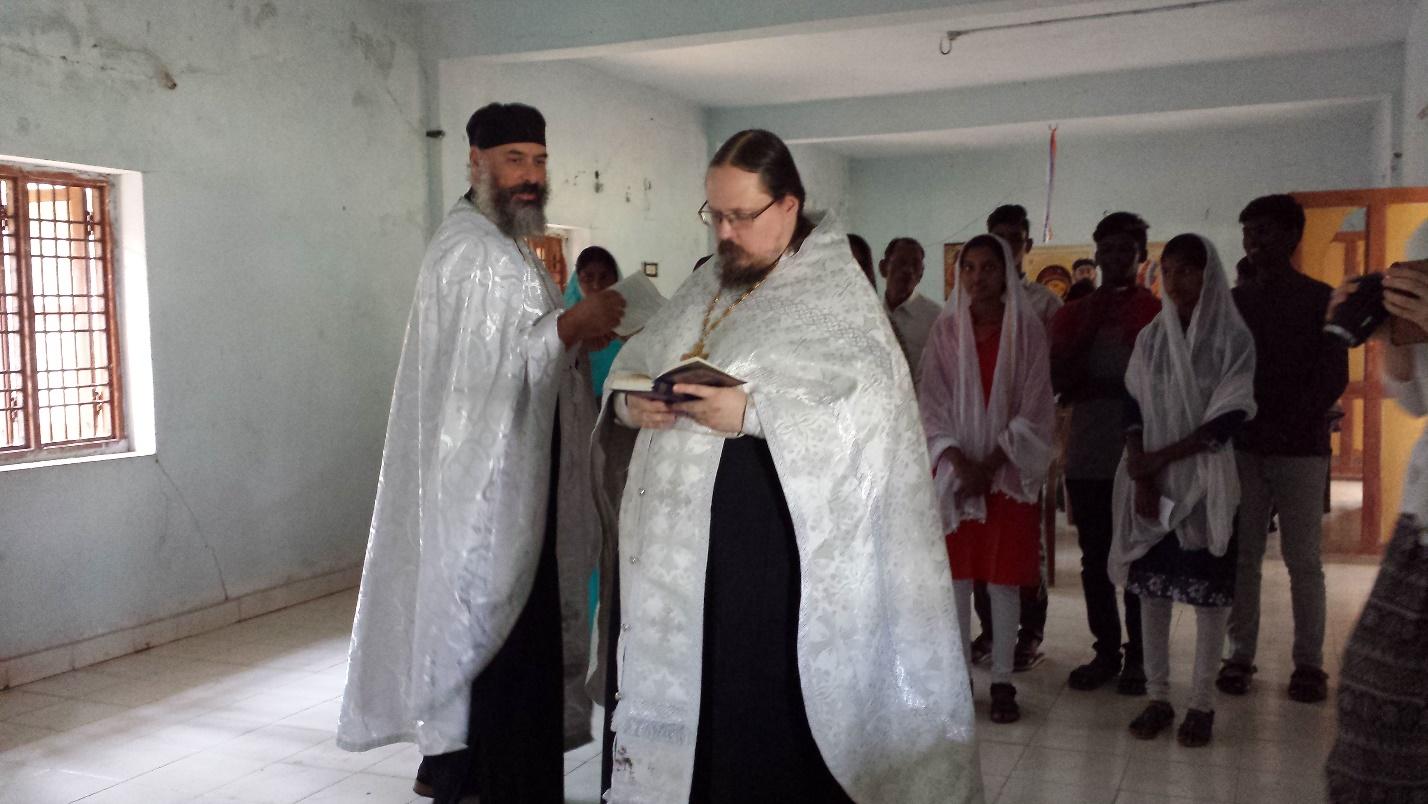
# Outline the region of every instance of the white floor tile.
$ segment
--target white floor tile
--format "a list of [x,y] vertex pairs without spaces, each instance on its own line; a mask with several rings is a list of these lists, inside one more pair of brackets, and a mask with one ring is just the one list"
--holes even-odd
[[59,731],[65,731],[121,714],[127,711],[128,707],[89,701],[64,699],[58,703],[21,714],[9,719],[11,723],[38,727]]
[[68,698],[81,698],[86,693],[112,686],[118,683],[117,679],[110,675],[84,670],[77,670],[39,680],[25,686],[25,691]]
[[205,752],[201,752],[182,758],[136,777],[132,781],[150,786],[181,791],[190,794],[200,794],[209,792],[231,782],[261,770],[267,764],[261,761]]
[[278,762],[308,749],[330,738],[331,733],[291,726],[269,725],[210,748],[212,753],[268,762]]
[[1178,762],[1165,762],[1137,758],[1130,761],[1121,784],[1121,789],[1130,792],[1171,797],[1175,796],[1204,799],[1217,802],[1234,802],[1238,769]]
[[220,787],[211,793],[213,797],[234,799],[255,804],[292,804],[334,785],[351,775],[347,772],[278,763],[274,764]]
[[356,773],[367,769],[383,760],[401,753],[405,744],[394,744],[359,753],[345,751],[337,747],[332,738],[288,757],[285,761],[291,764],[325,768]]
[[1091,786],[1108,785],[1114,789],[1118,787],[1129,763],[1129,758],[1123,754],[1098,752],[1084,752],[1030,745],[1020,757],[1011,774],[1012,778],[1035,779],[1062,783],[1073,786]]
[[31,692],[28,687],[24,689],[17,689],[0,692],[0,721],[8,720],[17,716],[60,703],[65,699],[59,697]]
[[24,768],[17,773],[8,776],[0,786],[0,804],[69,804],[114,785],[114,780],[42,768]]
[[77,804],[187,804],[193,800],[193,794],[184,791],[162,788],[131,781],[122,783],[81,799]]
[[416,746],[411,744],[403,744],[402,749],[395,754],[367,768],[364,772],[407,779],[409,781],[414,780],[416,772],[422,760],[422,756]]
[[397,804],[405,804],[414,798],[411,781],[373,774],[357,773],[300,801],[306,804]]
[[1038,779],[1020,778],[1014,774],[1006,782],[996,800],[998,804],[1113,804],[1118,793],[1113,785],[1100,785],[1078,786]]
[[[345,655],[355,596],[349,593],[314,601],[223,629],[0,693],[0,804],[145,804],[261,802],[412,802],[411,785],[422,755],[407,743],[358,754],[339,751],[332,740],[346,674]],[[1287,577],[1281,565],[1266,564],[1262,671],[1248,697],[1217,696],[1216,740],[1206,749],[1184,749],[1175,743],[1172,729],[1155,742],[1136,741],[1126,730],[1146,700],[1119,696],[1109,689],[1088,693],[1067,690],[1066,675],[1090,654],[1073,541],[1064,540],[1058,563],[1062,586],[1052,590],[1045,664],[1015,678],[1025,717],[1018,724],[994,725],[987,720],[987,678],[978,670],[977,728],[987,802],[1081,804],[1312,804],[1323,799],[1322,765],[1336,732],[1332,702],[1310,707],[1288,701],[1283,691],[1290,669]],[[1327,567],[1335,602],[1325,649],[1332,669],[1373,580],[1373,567]],[[565,755],[567,802],[598,802],[600,745],[592,742]],[[1173,649],[1174,681],[1187,677],[1188,642]],[[1178,610],[1174,634],[1183,642],[1193,635],[1193,621]]]

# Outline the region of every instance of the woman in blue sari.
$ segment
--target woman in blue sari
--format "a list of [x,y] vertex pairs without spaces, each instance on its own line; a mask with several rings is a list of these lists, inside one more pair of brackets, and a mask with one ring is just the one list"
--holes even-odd
[[[620,280],[617,262],[609,251],[599,246],[591,246],[581,251],[576,261],[574,281],[568,282],[565,294],[565,305],[568,309],[585,296],[608,288]],[[601,351],[589,353],[593,388],[597,400],[602,399],[604,385],[611,366],[622,345],[622,340],[616,339]]]
[[[585,249],[578,255],[575,266],[575,276],[568,282],[564,298],[566,309],[570,308],[588,294],[595,293],[608,288],[620,280],[620,276],[616,260],[608,250],[599,246],[592,246]],[[603,398],[603,387],[614,360],[624,342],[617,338],[603,349],[589,354],[592,383],[597,405]],[[597,570],[591,577],[589,586],[590,602],[588,609],[592,622],[598,600],[599,574]]]

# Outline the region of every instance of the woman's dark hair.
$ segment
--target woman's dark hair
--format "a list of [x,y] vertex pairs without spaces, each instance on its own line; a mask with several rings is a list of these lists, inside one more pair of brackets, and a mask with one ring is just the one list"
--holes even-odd
[[1005,262],[1006,256],[1001,242],[997,237],[987,234],[982,234],[974,237],[961,246],[958,257],[958,271],[960,272],[966,254],[973,249],[982,248],[990,249],[1000,262],[1003,262],[1003,268],[1006,268]]
[[1208,264],[1209,256],[1204,241],[1198,236],[1194,234],[1181,234],[1173,238],[1167,243],[1162,252],[1162,260],[1167,256],[1174,256],[1197,266],[1203,271]]
[[599,246],[591,246],[584,249],[577,257],[575,267],[577,273],[583,268],[595,263],[608,265],[619,278],[619,271],[617,261],[607,249]]
[[1149,225],[1145,220],[1135,213],[1121,211],[1109,214],[1100,221],[1093,234],[1093,241],[1099,244],[1103,239],[1118,235],[1129,235],[1139,247],[1142,255],[1146,255],[1148,248],[1148,233]]
[[774,133],[760,129],[748,129],[733,135],[719,148],[709,163],[709,167],[730,166],[759,175],[761,187],[776,201],[791,195],[799,202],[798,218],[791,246],[796,250],[815,226],[806,214],[806,192],[794,160],[786,144]]

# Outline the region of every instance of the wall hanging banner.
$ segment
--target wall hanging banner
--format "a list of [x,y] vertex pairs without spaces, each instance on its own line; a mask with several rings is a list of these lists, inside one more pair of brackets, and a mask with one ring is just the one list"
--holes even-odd
[[1045,214],[1042,237],[1042,243],[1050,242],[1053,236],[1052,220],[1052,202],[1055,183],[1057,152],[1058,148],[1057,141],[1058,126],[1052,126],[1050,130],[1049,147],[1049,154],[1046,195]]

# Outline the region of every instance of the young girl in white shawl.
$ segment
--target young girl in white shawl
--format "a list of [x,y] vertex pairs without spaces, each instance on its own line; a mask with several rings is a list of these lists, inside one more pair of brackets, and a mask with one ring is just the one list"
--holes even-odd
[[1149,705],[1129,726],[1136,738],[1153,739],[1173,723],[1176,715],[1169,701],[1169,639],[1173,601],[1196,607],[1197,639],[1190,708],[1178,732],[1178,742],[1187,747],[1203,746],[1211,741],[1214,719],[1212,686],[1235,587],[1234,520],[1240,497],[1234,453],[1225,446],[1238,428],[1256,413],[1253,384],[1255,359],[1252,337],[1233,303],[1228,282],[1213,246],[1197,235],[1179,235],[1167,244],[1162,257],[1163,311],[1139,335],[1125,378],[1130,396],[1126,451],[1115,481],[1114,534],[1108,569],[1112,579],[1140,597]]
[[999,238],[984,234],[971,240],[961,249],[956,287],[934,326],[923,355],[919,400],[930,451],[951,565],[964,652],[968,657],[973,582],[986,582],[993,612],[992,721],[1009,724],[1020,717],[1011,678],[1020,611],[1020,588],[1040,582],[1040,545],[1038,495],[1052,459],[1054,412],[1045,328],[1027,302],[1010,246]]

